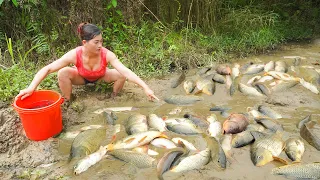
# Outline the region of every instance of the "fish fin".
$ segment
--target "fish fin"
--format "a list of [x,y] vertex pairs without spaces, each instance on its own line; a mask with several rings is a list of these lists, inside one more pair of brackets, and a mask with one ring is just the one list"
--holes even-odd
[[197,95],[203,92],[202,90],[199,90],[195,92],[194,95]]
[[162,119],[164,121],[168,119],[168,116],[163,116]]
[[290,164],[287,162],[289,161],[287,161],[284,159],[279,157],[273,156],[273,159],[276,161],[278,161],[286,165]]
[[114,149],[114,145],[113,144],[109,144],[103,147],[107,149],[107,152],[113,150]]
[[135,140],[135,138],[134,138],[130,138],[125,141],[123,142],[128,144]]
[[293,161],[292,164],[297,164],[301,163],[301,161]]
[[144,141],[148,136],[145,136],[138,141],[140,143]]
[[164,138],[169,139],[169,138],[163,131],[159,136],[160,138]]

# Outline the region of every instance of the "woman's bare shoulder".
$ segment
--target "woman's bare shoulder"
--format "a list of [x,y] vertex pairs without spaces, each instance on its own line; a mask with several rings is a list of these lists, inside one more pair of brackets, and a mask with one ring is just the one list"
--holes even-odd
[[107,50],[106,53],[106,58],[108,62],[113,61],[115,59],[117,59],[117,57],[111,50]]
[[76,49],[78,48],[73,48],[75,49],[72,49],[66,53],[60,58],[61,60],[69,63],[73,63],[73,65],[76,61]]

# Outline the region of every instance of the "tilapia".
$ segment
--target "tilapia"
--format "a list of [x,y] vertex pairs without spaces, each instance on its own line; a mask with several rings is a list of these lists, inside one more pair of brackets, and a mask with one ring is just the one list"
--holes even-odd
[[252,74],[256,74],[263,71],[264,70],[264,66],[266,65],[263,64],[253,64],[249,66],[243,74],[249,75]]
[[165,138],[156,138],[149,143],[156,147],[161,148],[172,149],[177,147],[173,142]]
[[265,117],[256,117],[258,118],[254,118],[254,119],[256,122],[261,124],[266,128],[274,132],[279,131],[283,131],[283,127],[282,124],[281,124],[278,122],[272,119]]
[[258,107],[258,111],[267,116],[273,119],[278,119],[282,118],[281,114],[280,114],[271,108],[265,105],[259,105]]
[[269,61],[269,62],[265,64],[264,69],[265,73],[266,72],[274,70],[275,66],[275,65],[274,61]]
[[280,72],[284,72],[284,73],[288,71],[288,67],[286,63],[283,61],[276,61],[275,64],[275,71]]
[[126,132],[130,135],[139,133],[144,132],[146,132],[148,129],[147,120],[146,116],[138,113],[137,114],[133,114],[129,116],[127,120],[126,120],[124,124],[125,124]]
[[174,104],[183,105],[193,104],[199,101],[202,101],[203,99],[202,97],[196,96],[177,95],[172,95],[170,96],[169,96],[165,98],[164,97],[164,101],[170,104]]
[[159,130],[161,132],[162,132],[166,131],[166,124],[163,120],[163,119],[159,117],[155,114],[150,114],[148,117],[147,121],[149,126],[152,128]]
[[210,150],[211,161],[219,168],[221,169],[225,169],[226,167],[227,159],[226,154],[220,143],[217,139],[210,137],[209,137],[205,135],[204,138],[206,140],[207,146]]
[[245,130],[246,131],[256,131],[263,132],[265,129],[262,125],[258,124],[249,124]]
[[261,83],[254,83],[253,86],[254,84],[254,88],[255,86],[257,90],[263,94],[267,96],[270,96],[271,92],[269,88],[265,85]]
[[297,163],[289,165],[283,166],[276,168],[272,169],[272,174],[277,175],[282,175],[296,178],[305,179],[319,179],[320,177],[320,164],[319,162],[315,162],[313,163],[305,164]]
[[302,141],[298,138],[290,138],[286,140],[285,145],[285,152],[289,158],[293,161],[298,162],[300,162],[303,154],[305,150],[305,147],[303,141]]
[[307,142],[318,150],[320,151],[320,126],[317,122],[313,121],[309,121],[311,122],[305,123],[303,124],[300,130],[300,134],[303,139],[307,141]]
[[186,77],[184,72],[181,73],[181,74],[172,80],[171,84],[171,88],[175,88],[181,84],[185,79]]
[[200,92],[204,93],[208,95],[213,95],[215,92],[215,84],[212,80],[203,78],[201,78],[197,80],[196,85],[196,87],[201,91],[196,92],[197,95]]
[[298,127],[300,130],[303,125],[304,124],[310,121],[311,121],[312,117],[311,119],[311,115],[312,114],[308,115],[301,120],[297,125],[297,129]]
[[172,149],[164,154],[162,158],[159,161],[157,165],[157,174],[159,179],[162,180],[162,174],[169,170],[174,161],[180,156],[187,152],[182,148],[174,148],[176,149]]
[[179,124],[173,123],[166,123],[167,125],[167,129],[173,132],[180,134],[192,135],[197,134],[201,134],[202,132],[201,130],[196,127],[193,123],[191,124],[192,123],[182,122],[177,123]]
[[261,83],[275,79],[271,76],[267,75],[262,77],[256,82]]
[[195,88],[196,86],[195,82],[192,80],[186,80],[183,85],[184,91],[185,89],[186,94],[191,94]]
[[209,163],[211,154],[210,153],[210,149],[208,148],[195,154],[187,157],[181,160],[179,164],[171,169],[170,171],[173,172],[182,172],[195,169],[198,169],[205,165]]
[[179,145],[183,144],[189,151],[197,151],[197,152],[199,151],[193,144],[186,140],[178,137],[174,138],[172,138],[172,140],[175,144]]
[[318,88],[314,85],[306,81],[302,78],[300,80],[300,84],[307,89],[316,94],[319,94],[319,92]]
[[249,121],[245,115],[241,114],[233,113],[224,121],[223,126],[223,133],[226,134],[235,134],[241,132],[246,128],[249,123]]
[[203,120],[199,117],[195,115],[189,114],[187,113],[186,115],[185,113],[183,117],[188,119],[192,121],[195,125],[201,128],[208,128],[209,124],[204,120]]
[[241,83],[239,83],[239,91],[243,93],[245,95],[250,96],[254,96],[263,97],[264,95],[255,89],[255,88],[247,86]]
[[139,168],[144,168],[155,167],[157,163],[156,159],[153,158],[146,154],[132,151],[120,149],[116,150],[114,150],[107,153],[121,160],[132,164]]

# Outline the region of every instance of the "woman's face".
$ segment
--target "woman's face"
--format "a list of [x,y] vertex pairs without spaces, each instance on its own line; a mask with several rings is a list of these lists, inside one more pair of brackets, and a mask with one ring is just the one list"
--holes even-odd
[[94,53],[100,53],[100,49],[102,48],[103,41],[102,34],[100,34],[96,36],[92,39],[88,41],[84,40],[83,39],[83,43],[84,47],[89,51],[87,52]]

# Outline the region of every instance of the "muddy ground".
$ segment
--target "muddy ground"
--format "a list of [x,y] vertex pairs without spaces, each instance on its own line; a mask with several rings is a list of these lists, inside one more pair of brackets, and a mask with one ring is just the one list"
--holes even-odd
[[[170,94],[185,94],[181,85],[174,89],[170,88],[170,81],[178,74],[173,74],[168,76],[151,79],[146,82],[161,100],[157,102],[149,102],[142,89],[133,83],[126,82],[123,91],[114,99],[110,99],[110,92],[104,93],[94,91],[94,87],[74,87],[74,93],[78,97],[69,108],[63,110],[63,125],[64,131],[73,131],[90,124],[102,124],[101,116],[93,113],[95,110],[106,107],[132,106],[138,108],[137,112],[147,115],[151,113],[155,113],[160,116],[166,116],[173,109],[178,107],[183,111],[175,115],[181,117],[185,113],[191,113],[204,118],[212,113],[208,110],[215,105],[225,105],[232,108],[231,112],[246,112],[246,107],[256,107],[260,104],[268,105],[282,114],[284,118],[278,121],[284,126],[285,132],[284,139],[291,137],[300,137],[296,124],[305,116],[311,114],[314,120],[320,120],[320,97],[300,85],[294,87],[284,92],[274,93],[269,97],[258,98],[245,96],[238,92],[231,98],[225,85],[218,84],[215,94],[210,96],[203,94],[204,100],[188,106],[171,105],[164,102],[163,98]],[[119,179],[157,179],[155,168],[138,169],[132,165],[110,157],[104,159],[84,173],[74,177],[72,171],[73,161],[67,162],[72,141],[56,138],[52,138],[42,141],[32,141],[26,138],[21,122],[16,112],[8,104],[2,103],[0,113],[0,179]],[[232,149],[232,157],[229,161],[226,170],[217,170],[210,163],[198,170],[194,170],[183,173],[164,173],[164,179],[258,179],[286,179],[283,177],[271,175],[271,168],[282,165],[276,161],[261,167],[255,167],[250,160],[250,146],[237,149]],[[235,62],[243,64],[249,61],[260,62],[283,60],[292,65],[292,59],[284,59],[283,56],[302,56],[307,58],[301,62],[305,65],[311,65],[319,69],[320,55],[320,42],[314,41],[313,43],[300,45],[287,45],[276,51],[267,54],[234,60],[231,65]],[[303,163],[320,161],[320,153],[305,141],[306,151],[302,159]],[[190,137],[180,136],[191,141],[200,149],[206,148],[204,143],[197,137]],[[133,112],[117,112],[120,124]],[[192,79],[198,69],[194,69],[187,72],[187,78]],[[217,114],[219,121],[223,122],[225,118]],[[242,82],[246,82],[251,76],[242,78]],[[111,136],[107,135],[105,143],[109,141]],[[280,156],[288,160],[283,152]]]

